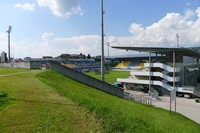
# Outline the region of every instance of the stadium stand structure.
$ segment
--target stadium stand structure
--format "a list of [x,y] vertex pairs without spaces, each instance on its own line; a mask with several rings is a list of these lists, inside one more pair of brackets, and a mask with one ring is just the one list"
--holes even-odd
[[132,62],[130,61],[123,61],[119,63],[115,68],[120,69],[127,69],[127,66]]
[[117,65],[117,66],[112,69],[116,69],[129,70],[139,69],[144,67],[144,63],[143,62],[139,62],[136,60],[137,61],[132,60],[134,61],[123,61],[118,64]]
[[[135,60],[128,64],[126,69],[131,71],[130,73],[130,77],[126,79],[117,79],[117,81],[123,85],[127,89],[135,88],[139,85],[146,86],[143,88],[148,88],[149,92],[152,88],[158,91],[160,95],[165,94],[171,94],[169,93],[176,89],[176,94],[180,96],[189,95],[189,97],[200,97],[200,81],[197,81],[197,79],[200,79],[200,47],[188,48],[169,48],[147,47],[118,47],[113,46],[112,48],[123,49],[149,53],[149,56],[144,57],[140,57],[124,58],[124,61],[128,62],[130,60]],[[151,58],[151,54],[157,55],[152,57]],[[123,60],[121,57],[120,61],[122,62]]]
[[62,65],[67,67],[70,68],[71,68],[78,71],[85,72],[90,71],[94,71],[98,69],[99,71],[101,66],[100,63],[95,61],[91,59],[87,60],[89,59],[75,59],[73,60],[65,61],[61,61],[61,63]]

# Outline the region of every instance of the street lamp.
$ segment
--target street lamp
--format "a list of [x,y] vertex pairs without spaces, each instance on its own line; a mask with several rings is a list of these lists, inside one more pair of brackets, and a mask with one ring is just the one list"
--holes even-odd
[[9,26],[7,33],[8,31],[8,62],[12,61],[10,59],[10,35],[12,28],[12,26]]

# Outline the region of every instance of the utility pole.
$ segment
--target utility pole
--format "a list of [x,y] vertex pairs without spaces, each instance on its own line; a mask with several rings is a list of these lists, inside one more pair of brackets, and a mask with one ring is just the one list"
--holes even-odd
[[101,56],[101,79],[104,83],[104,13],[103,4],[103,0],[101,0],[101,46],[102,44],[101,53],[102,51]]
[[10,59],[10,35],[12,28],[12,26],[9,26],[7,33],[8,31],[8,62],[12,61]]

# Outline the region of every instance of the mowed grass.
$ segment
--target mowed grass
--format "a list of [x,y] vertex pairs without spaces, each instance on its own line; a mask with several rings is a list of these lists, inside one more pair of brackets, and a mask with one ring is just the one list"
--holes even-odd
[[0,75],[9,74],[21,72],[27,72],[31,70],[28,69],[16,69],[8,68],[10,69],[6,68],[0,68]]
[[200,129],[200,125],[189,119],[180,114],[161,109],[146,105],[143,105],[132,101],[128,101],[108,94],[97,90],[93,88],[70,79],[50,70],[48,70],[38,74],[38,78],[43,82],[52,88],[60,94],[68,98],[72,99],[72,101],[78,103],[82,107],[83,107],[87,110],[92,114],[94,114],[105,131],[106,132],[120,132],[153,133],[199,133]]
[[[25,73],[16,75],[12,75],[4,77],[0,77],[0,92],[7,93],[7,97],[1,97],[0,102],[0,132],[6,132],[33,133],[37,132],[48,133],[57,132],[61,133],[74,132],[104,132],[104,131],[99,123],[99,119],[95,118],[93,114],[82,107],[77,103],[68,98],[61,95],[56,92],[51,88],[40,81],[36,78],[36,74],[40,73],[42,71],[33,71],[29,70],[29,73]],[[19,72],[23,72],[19,70],[1,69],[0,70],[6,73],[13,73],[10,71]]]
[[[105,81],[109,83],[113,83],[116,82],[117,78],[126,78],[130,76],[130,71],[114,71],[110,70],[109,72],[111,72],[109,74],[105,74]],[[96,74],[93,72],[88,72],[90,73],[85,73],[88,75],[98,79],[101,79],[101,74]]]

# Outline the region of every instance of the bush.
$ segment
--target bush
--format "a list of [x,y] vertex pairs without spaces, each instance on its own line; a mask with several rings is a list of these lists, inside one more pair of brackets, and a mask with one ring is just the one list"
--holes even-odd
[[[0,112],[3,108],[7,107],[6,106],[9,102],[8,97],[7,99],[8,94],[3,92],[0,92]],[[0,132],[1,132],[1,131],[0,130]]]
[[7,97],[8,94],[3,92],[0,92],[0,98],[3,97]]
[[196,98],[195,101],[196,102],[200,103],[200,98]]

